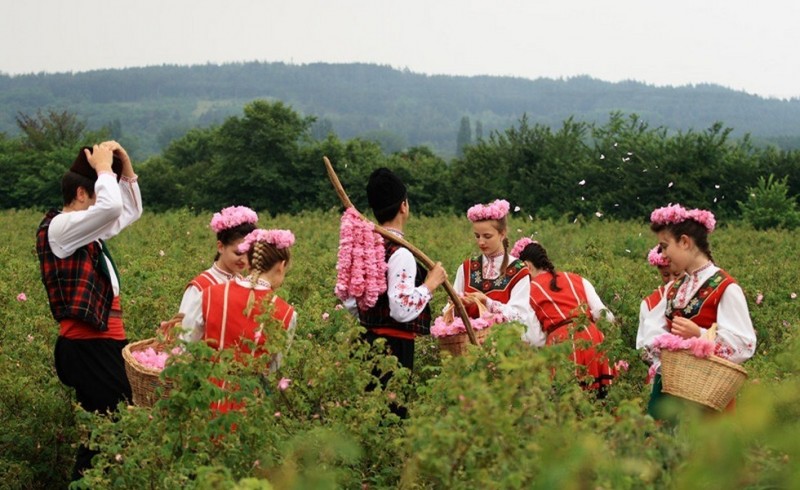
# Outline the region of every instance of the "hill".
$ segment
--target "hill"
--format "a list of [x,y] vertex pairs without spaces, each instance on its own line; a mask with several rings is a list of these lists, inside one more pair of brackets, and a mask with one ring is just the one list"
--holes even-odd
[[160,152],[172,139],[192,127],[215,124],[232,115],[239,114],[244,104],[256,98],[284,101],[300,113],[318,118],[312,133],[319,138],[332,131],[344,139],[360,137],[379,141],[387,152],[424,144],[447,159],[455,154],[457,135],[463,118],[468,116],[473,137],[509,127],[526,113],[530,122],[558,126],[567,118],[603,123],[611,112],[637,113],[652,126],[663,126],[673,130],[704,129],[719,121],[734,129],[734,137],[750,133],[757,142],[775,144],[787,149],[800,148],[800,99],[784,100],[768,99],[715,85],[657,87],[634,81],[611,83],[585,77],[533,80],[509,77],[425,75],[373,64],[292,64],[252,62],[220,65],[176,66],[171,65],[60,74],[0,75],[0,132],[16,135],[15,116],[20,112],[29,114],[41,109],[69,110],[86,119],[89,128],[107,127],[141,158]]

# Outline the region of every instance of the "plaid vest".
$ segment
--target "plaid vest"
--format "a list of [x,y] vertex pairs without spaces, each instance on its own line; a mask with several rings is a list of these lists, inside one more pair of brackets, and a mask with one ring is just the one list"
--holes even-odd
[[55,209],[50,209],[40,224],[37,233],[36,249],[40,264],[41,278],[47,292],[51,312],[56,321],[67,319],[75,319],[85,322],[99,331],[108,331],[108,320],[114,295],[110,278],[105,270],[104,259],[100,243],[92,242],[78,249],[71,256],[61,259],[56,256],[49,245],[48,234],[49,226],[53,218],[61,212]]
[[[387,292],[383,292],[378,298],[375,305],[371,308],[367,310],[359,310],[359,319],[361,324],[368,329],[373,328],[389,328],[426,335],[430,333],[430,324],[431,320],[430,305],[426,305],[422,312],[412,321],[405,323],[398,322],[391,317],[390,312],[389,301]],[[427,271],[418,262],[416,265],[416,276],[414,285],[417,287],[424,283],[427,276]],[[392,254],[401,247],[398,245],[387,241],[385,244],[386,248],[385,260],[388,261]]]

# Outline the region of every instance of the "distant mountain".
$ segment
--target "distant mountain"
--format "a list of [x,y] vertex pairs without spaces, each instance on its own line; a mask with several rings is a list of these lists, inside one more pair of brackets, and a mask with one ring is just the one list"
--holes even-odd
[[637,82],[610,83],[584,76],[558,80],[499,77],[430,76],[373,64],[314,64],[300,65],[255,62],[219,65],[177,66],[171,65],[62,74],[0,75],[0,131],[16,135],[15,115],[19,112],[30,114],[39,109],[69,110],[85,118],[90,129],[106,126],[141,158],[161,151],[170,141],[192,127],[219,123],[229,116],[241,114],[243,104],[257,98],[282,100],[301,113],[318,118],[313,128],[314,137],[324,137],[330,130],[345,139],[359,136],[379,141],[387,151],[425,144],[444,157],[453,157],[462,117],[469,117],[474,138],[477,123],[484,137],[515,124],[524,113],[530,121],[556,127],[569,117],[584,121],[605,122],[611,112],[637,113],[652,126],[662,126],[675,130],[702,130],[719,121],[734,129],[734,137],[750,133],[756,142],[774,144],[786,148],[800,148],[800,99],[784,100],[768,99],[710,84],[676,87],[657,87]]

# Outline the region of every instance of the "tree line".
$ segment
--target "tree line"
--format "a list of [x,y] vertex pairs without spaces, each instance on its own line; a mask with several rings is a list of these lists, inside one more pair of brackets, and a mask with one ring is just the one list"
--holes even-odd
[[767,99],[715,85],[656,87],[636,82],[609,83],[583,76],[564,79],[527,79],[507,77],[430,76],[380,65],[315,63],[304,65],[253,62],[221,65],[163,66],[71,73],[8,76],[0,74],[0,132],[16,133],[15,113],[30,113],[42,108],[72,111],[87,121],[90,130],[113,125],[117,134],[125,134],[131,155],[140,159],[161,153],[171,141],[191,128],[222,124],[228,117],[240,114],[245,104],[255,99],[282,100],[302,114],[318,117],[311,132],[325,136],[330,129],[343,139],[360,138],[378,141],[387,153],[425,145],[444,158],[456,156],[460,120],[464,115],[481,124],[484,134],[509,128],[525,113],[531,123],[557,127],[570,116],[591,123],[603,124],[612,110],[641,114],[651,124],[677,130],[701,130],[721,120],[734,129],[735,138],[750,133],[757,144],[772,144],[786,149],[800,148],[800,99],[787,100]]
[[[748,138],[731,139],[731,129],[719,122],[702,131],[673,132],[661,127],[651,127],[635,114],[612,113],[604,125],[567,118],[558,129],[531,123],[526,115],[506,131],[495,131],[463,147],[463,155],[448,162],[423,145],[387,155],[377,143],[359,138],[344,140],[331,133],[319,140],[311,136],[314,117],[303,116],[284,103],[256,99],[245,106],[242,115],[232,116],[219,125],[193,129],[170,143],[163,153],[135,164],[148,210],[159,211],[183,207],[206,213],[230,205],[246,205],[267,213],[300,213],[305,210],[334,208],[339,205],[321,162],[328,155],[356,206],[367,209],[364,186],[371,171],[382,165],[397,171],[408,185],[413,211],[424,214],[462,213],[472,204],[505,197],[523,215],[546,219],[645,219],[653,208],[672,202],[711,209],[722,218],[739,218],[756,197],[763,202],[768,191],[783,191],[783,204],[792,213],[800,186],[800,152],[754,146]],[[50,111],[16,117],[22,134],[15,138],[0,135],[0,209],[60,206],[59,180],[81,146],[109,136],[109,129],[91,133],[74,113]],[[777,212],[761,209],[763,215]]]

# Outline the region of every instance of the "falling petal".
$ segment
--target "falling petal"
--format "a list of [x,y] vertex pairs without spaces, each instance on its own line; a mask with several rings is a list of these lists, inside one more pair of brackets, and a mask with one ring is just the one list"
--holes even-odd
[[671,182],[668,184],[668,188],[671,188],[673,186],[673,182]]
[[521,231],[523,230],[518,228],[517,231],[519,233],[523,232]]
[[793,291],[790,295],[791,300],[792,299],[796,299],[797,298],[797,294],[794,292]]
[[532,215],[528,215],[529,220],[532,221],[533,219]]
[[619,146],[618,145],[616,142],[612,145],[615,147]]
[[756,304],[759,305],[763,302],[764,297],[762,293],[760,291],[757,295],[756,300]]
[[586,181],[584,178],[583,180],[579,181],[578,185],[582,185],[581,186],[585,185]]
[[515,212],[519,212],[521,208],[519,207],[521,206],[515,206],[514,211]]
[[619,204],[617,203],[614,204],[615,207],[619,207]]
[[603,213],[598,211],[595,213],[596,217],[601,218],[603,215]]
[[585,197],[583,196],[581,196],[581,201],[585,201]]
[[602,153],[600,156],[601,161],[602,160],[606,158],[605,157]]
[[716,188],[714,189],[719,189],[720,187],[719,183],[718,185],[717,183],[714,187]]
[[165,252],[162,250],[159,251],[159,256],[163,257],[164,255],[165,257]]
[[627,253],[631,253],[631,250],[629,249],[625,249],[626,254]]
[[629,151],[628,153],[627,151],[627,155],[629,156],[632,156],[633,154],[633,153]]
[[713,200],[714,204],[715,203],[717,202],[717,198],[715,197]]

